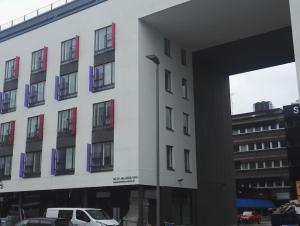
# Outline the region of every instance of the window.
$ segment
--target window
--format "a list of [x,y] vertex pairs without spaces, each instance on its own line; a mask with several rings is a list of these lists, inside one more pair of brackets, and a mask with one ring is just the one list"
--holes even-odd
[[267,187],[273,187],[274,185],[272,180],[267,180]]
[[61,174],[59,173],[74,172],[74,168],[75,164],[74,159],[75,161],[75,147],[70,147],[66,148],[57,150],[56,165],[56,173]]
[[239,152],[239,145],[234,145],[234,152]]
[[28,118],[27,135],[27,139],[31,139],[36,138],[38,134],[38,131],[39,117],[37,116],[35,117]]
[[232,132],[233,135],[237,135],[238,133],[238,129],[233,129]]
[[248,147],[249,151],[253,151],[255,148],[254,149],[254,144],[248,144]]
[[184,99],[188,99],[188,87],[187,80],[186,79],[182,79],[182,96]]
[[261,150],[262,148],[262,143],[256,143],[256,150]]
[[289,180],[284,180],[283,183],[284,181],[284,186],[290,186],[291,184]]
[[250,127],[251,128],[247,128],[246,131],[248,133],[253,133],[254,132],[254,128]]
[[25,162],[25,177],[35,176],[39,176],[41,171],[41,151],[37,151],[39,152],[34,152],[26,153]]
[[44,53],[43,49],[36,51],[32,53],[32,60],[31,71],[32,73],[40,71],[43,69],[44,69],[44,63],[43,61],[44,57]]
[[165,38],[164,41],[164,51],[165,55],[170,57],[171,55],[171,45],[170,40],[169,40]]
[[29,103],[29,106],[35,106],[41,104],[43,104],[45,101],[44,96],[45,86],[45,82],[42,82],[38,83],[30,85]]
[[256,162],[251,162],[249,163],[250,169],[256,169]]
[[248,170],[249,168],[249,164],[247,163],[241,163],[241,170]]
[[185,49],[181,49],[181,61],[182,65],[186,66],[187,64],[187,53]]
[[69,63],[70,62],[75,61],[75,38],[62,42],[61,49],[61,64]]
[[81,220],[79,221],[90,222],[90,218],[85,214],[87,213],[84,213],[84,212],[80,210],[76,210],[76,219]]
[[103,143],[94,143],[92,146],[91,166],[92,171],[111,170],[113,169],[113,142],[107,142]]
[[285,140],[281,140],[280,143],[280,147],[287,147],[287,142]]
[[265,131],[269,130],[269,125],[263,125],[263,131]]
[[260,126],[256,126],[258,127],[255,127],[255,132],[260,132],[261,131],[261,127]]
[[168,145],[166,146],[167,158],[167,168],[168,170],[172,170],[174,169],[173,166],[173,147]]
[[270,142],[268,141],[266,142],[264,142],[264,149],[270,149]]
[[273,162],[274,168],[277,168],[281,166],[280,162],[281,164],[281,161],[279,160],[274,160]]
[[93,105],[93,127],[96,128],[110,128],[111,126],[111,116],[112,112],[111,105],[111,101],[107,101],[107,102],[98,103]]
[[94,84],[94,89],[95,91],[107,88],[107,87],[111,88],[114,85],[115,81],[115,75],[114,62],[111,62],[109,63],[95,67],[95,72],[93,84]]
[[69,109],[67,110],[66,110],[58,112],[58,133],[72,133],[73,125],[73,120],[74,114],[73,116],[72,111],[75,109]]
[[272,168],[272,161],[270,160],[266,161],[265,162],[265,168]]
[[173,130],[172,121],[172,108],[168,107],[166,107],[166,128],[169,130]]
[[243,152],[248,151],[248,145],[246,144],[242,144],[244,145],[240,145],[240,151]]
[[62,218],[66,219],[71,220],[73,215],[73,210],[59,210],[58,213],[58,218]]
[[272,148],[275,149],[273,148],[278,148],[278,141],[271,141]]
[[264,162],[262,161],[258,161],[257,164],[257,168],[261,169],[264,168]]
[[184,154],[185,166],[185,171],[187,172],[191,172],[190,159],[190,150],[184,150]]
[[278,187],[282,187],[282,180],[280,179],[275,179],[274,182],[275,182],[275,186]]
[[280,121],[279,123],[279,127],[280,129],[285,128],[285,122],[284,121]]
[[15,73],[16,63],[16,59],[11,59],[13,60],[6,61],[5,66],[5,81],[9,81],[15,79]]
[[1,124],[0,139],[0,144],[2,145],[6,145],[10,143],[10,133],[11,123],[9,122],[5,123],[3,123]]
[[165,70],[165,91],[170,92],[168,93],[172,93],[172,87],[171,76],[171,72],[169,70]]
[[282,161],[282,167],[285,167],[289,165],[288,161],[289,160],[285,159],[283,160]]
[[69,98],[72,97],[76,97],[77,95],[77,72],[74,73],[63,75],[60,77],[60,98],[63,99]]
[[260,181],[259,183],[259,187],[265,187],[266,185],[265,181]]
[[12,156],[1,156],[0,159],[0,178],[10,177],[11,175],[11,168]]
[[189,115],[187,113],[183,113],[183,131],[185,135],[189,135]]
[[246,133],[246,129],[245,128],[241,128],[239,129],[240,133],[241,134],[242,134]]
[[270,128],[272,130],[278,129],[277,128],[277,123],[271,123]]
[[99,53],[104,52],[112,48],[112,30],[112,26],[108,26],[108,27],[103,28],[96,31],[95,32],[95,53]]
[[16,110],[16,96],[17,90],[11,90],[3,93],[2,113],[6,113],[11,112]]

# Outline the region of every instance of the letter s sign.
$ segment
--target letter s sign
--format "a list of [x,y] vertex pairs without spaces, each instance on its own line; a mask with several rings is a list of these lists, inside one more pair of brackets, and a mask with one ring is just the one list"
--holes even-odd
[[293,109],[293,113],[295,114],[299,114],[299,106],[294,106]]

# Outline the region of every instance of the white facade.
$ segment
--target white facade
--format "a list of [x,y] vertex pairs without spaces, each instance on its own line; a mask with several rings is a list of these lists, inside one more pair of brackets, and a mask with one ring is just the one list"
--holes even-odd
[[[0,71],[4,74],[6,61],[20,55],[20,74],[18,82],[16,111],[0,115],[0,123],[16,120],[15,140],[13,150],[11,179],[3,181],[3,188],[0,192],[9,192],[73,188],[130,185],[138,184],[145,185],[155,185],[155,68],[151,62],[144,57],[149,54],[156,54],[161,58],[160,97],[160,120],[161,184],[164,186],[190,188],[197,188],[196,169],[193,94],[193,87],[191,54],[188,50],[188,67],[180,64],[180,49],[185,48],[168,37],[171,41],[171,58],[164,56],[164,36],[154,29],[141,22],[139,18],[148,14],[185,2],[181,0],[174,1],[168,0],[162,2],[158,0],[146,1],[123,1],[109,0],[102,3],[16,37],[0,43]],[[86,144],[91,143],[92,127],[92,104],[110,100],[115,99],[114,158],[114,171],[94,173],[86,172]],[[115,76],[115,88],[95,93],[88,92],[88,66],[93,65],[94,49],[94,30],[110,25],[112,22],[116,23]],[[75,175],[55,176],[50,175],[51,161],[51,149],[56,147],[58,111],[77,107],[77,128],[75,154]],[[59,75],[60,66],[61,42],[76,36],[80,36],[80,43],[78,77],[78,97],[57,102],[54,98],[54,88],[55,76]],[[44,133],[41,166],[41,178],[19,178],[20,154],[25,152],[27,124],[27,118],[41,114],[45,114]],[[48,64],[45,94],[45,104],[37,107],[29,108],[24,107],[24,100],[25,84],[29,84],[32,52],[44,47],[48,46]],[[174,132],[165,131],[165,105],[174,108]],[[172,145],[174,149],[174,171],[167,171],[166,166],[166,145]],[[169,69],[172,73],[173,94],[166,93],[164,89],[164,69]],[[192,173],[186,173],[184,169],[184,149],[190,149]],[[190,136],[184,136],[183,131],[183,112],[190,114]],[[185,101],[182,97],[181,84],[181,78],[187,78],[189,89],[189,99]],[[113,178],[132,176],[138,178],[133,182],[118,184],[113,184]],[[0,76],[0,86],[2,90],[4,77]]]

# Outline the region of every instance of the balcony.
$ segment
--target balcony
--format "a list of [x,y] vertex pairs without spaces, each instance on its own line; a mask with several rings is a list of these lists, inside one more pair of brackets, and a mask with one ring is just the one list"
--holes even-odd
[[280,168],[270,168],[262,169],[244,170],[236,170],[236,179],[246,179],[263,178],[278,177],[279,175],[282,177],[289,177],[289,168],[287,167],[284,167]]

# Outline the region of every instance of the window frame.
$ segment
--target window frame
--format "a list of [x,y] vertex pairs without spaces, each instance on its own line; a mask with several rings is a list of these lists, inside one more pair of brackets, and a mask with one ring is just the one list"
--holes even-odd
[[190,115],[187,113],[183,112],[183,131],[184,135],[189,136],[190,136]]
[[[11,128],[11,122],[4,122],[6,123],[1,123],[0,126],[0,145],[8,145],[9,143]],[[5,129],[5,134],[4,131]],[[4,133],[4,136],[3,134]]]
[[[44,65],[45,67],[44,62],[44,49],[40,49],[38,50],[37,50],[33,52],[32,51],[31,66],[31,72],[32,74],[43,71],[45,70]],[[35,57],[36,53],[38,55],[37,60]],[[34,65],[39,65],[36,67],[34,67]]]
[[[103,27],[99,29],[95,30],[94,48],[94,54],[97,55],[108,51],[113,50],[113,25],[108,25],[110,26]],[[100,49],[100,32],[102,31],[105,30],[104,41],[104,48]],[[111,33],[109,34],[108,30],[110,29]],[[110,42],[110,45],[107,44]],[[110,34],[110,38],[108,38],[109,36]]]
[[[4,92],[3,93],[2,110],[2,113],[7,113],[16,111],[17,92],[17,89],[12,89],[14,90],[11,90]],[[12,102],[12,93],[14,93],[14,99]],[[7,95],[5,94],[8,94],[9,98],[8,96],[9,101],[6,100]],[[6,105],[10,105],[6,108],[4,106]]]
[[[91,160],[90,158],[91,164],[91,172],[111,171],[113,170],[114,166],[114,142],[112,141],[107,141],[105,142],[101,142],[93,143],[92,145]],[[107,156],[109,159],[109,163],[105,162],[107,161]],[[106,148],[109,147],[109,149]],[[109,153],[108,155],[106,154]]]
[[169,57],[171,57],[171,41],[169,39],[165,38],[164,39],[164,54]]
[[[17,79],[15,75],[16,65],[16,58],[12,58],[14,59],[7,60],[5,63],[5,67],[4,82],[8,82],[14,80],[16,80]],[[12,63],[11,67],[9,68],[8,68],[10,63]]]
[[[76,60],[75,54],[76,46],[76,39],[74,36],[73,38],[66,40],[62,42],[61,43],[61,65],[62,65],[77,61]],[[68,45],[66,44],[71,43],[70,46],[65,47],[63,46]]]
[[[75,146],[68,146],[70,147],[65,147],[57,150],[55,162],[55,175],[61,175],[74,174],[75,170]],[[72,151],[71,160],[71,167],[66,168],[69,163],[66,161],[70,160],[67,156],[70,150]],[[59,169],[58,165],[61,164],[63,167]],[[60,155],[60,152],[64,152],[63,155]],[[60,159],[61,158],[63,159]]]
[[172,131],[174,131],[173,126],[173,109],[171,107],[167,106],[165,107],[166,111],[166,117],[165,115],[166,119],[165,119],[166,121],[166,129]]
[[182,78],[182,84],[181,82],[182,90],[182,98],[186,100],[190,99],[189,98],[188,91],[188,80],[186,78]]
[[[29,107],[32,107],[42,105],[45,103],[45,81],[41,81],[43,82],[33,83],[35,84],[30,84],[29,88],[29,92],[28,101]],[[35,88],[36,95],[34,95],[33,91],[34,89],[32,88]],[[42,91],[42,92],[40,91],[41,89]],[[40,96],[41,95],[43,96]]]
[[169,145],[166,145],[166,162],[167,170],[172,171],[174,171],[174,161],[173,150],[173,146]]
[[[63,134],[72,134],[72,122],[73,124],[72,116],[73,118],[72,112],[72,108],[70,109],[63,110],[58,112],[58,122],[57,131],[58,135]],[[68,114],[66,118],[63,118],[63,114],[66,113]],[[67,121],[66,123],[66,127],[64,127],[65,121],[64,123],[65,119]]]
[[171,94],[173,94],[172,89],[172,78],[171,71],[167,69],[165,69],[165,91]]
[[[40,150],[41,151],[27,152],[25,155],[24,171],[24,175],[26,178],[31,177],[38,177],[41,175],[41,171],[42,155],[42,151]],[[32,163],[31,165],[27,162],[29,158],[28,155],[32,155],[32,159],[31,163]]]
[[191,170],[191,151],[187,149],[185,149],[184,152],[184,158],[185,168],[185,172],[189,173],[193,172]]
[[[70,99],[68,98],[73,98],[77,97],[78,93],[78,74],[77,72],[73,72],[71,73],[62,75],[58,78],[60,79],[59,86],[59,99],[61,100]],[[72,79],[75,79],[75,86],[72,87],[70,81],[74,80]],[[63,81],[65,82],[66,79],[67,81],[64,88],[63,86]],[[72,90],[71,91],[73,92],[70,92],[70,89]],[[72,89],[70,88],[71,87],[73,88]]]
[[[111,126],[111,121],[110,123],[111,117],[111,101],[104,101],[106,102],[102,102],[93,104],[93,129],[103,129],[110,128]],[[99,123],[101,120],[98,120],[101,118],[102,120],[103,124]],[[100,106],[103,105],[102,107]],[[102,113],[104,114],[99,114]]]
[[[0,156],[0,179],[10,179],[11,175],[12,165],[12,155],[6,155],[4,156]],[[8,163],[8,167],[7,165]],[[2,166],[4,167],[1,167]]]
[[[104,90],[112,88],[114,88],[115,82],[115,62],[113,61],[102,64],[101,64],[94,67],[93,85],[93,89],[95,92]],[[105,84],[107,77],[110,78],[110,83]],[[108,68],[107,67],[109,64],[109,68],[110,74],[108,74],[106,73]]]
[[[31,117],[27,119],[27,140],[33,140],[37,138],[38,137],[39,121],[39,116],[33,116],[35,117]],[[32,130],[32,126],[35,126],[36,128]],[[34,124],[34,120],[36,120],[36,124]]]
[[183,48],[181,48],[181,64],[185,66],[187,66],[187,50]]

